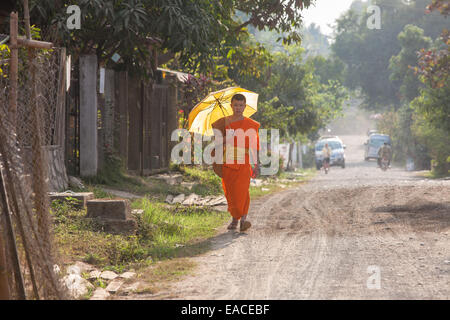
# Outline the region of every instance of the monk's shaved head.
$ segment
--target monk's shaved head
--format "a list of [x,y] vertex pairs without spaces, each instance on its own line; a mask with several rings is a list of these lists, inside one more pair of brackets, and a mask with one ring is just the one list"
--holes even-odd
[[233,102],[235,100],[242,101],[246,102],[246,99],[244,95],[240,94],[236,94],[232,97],[231,102]]

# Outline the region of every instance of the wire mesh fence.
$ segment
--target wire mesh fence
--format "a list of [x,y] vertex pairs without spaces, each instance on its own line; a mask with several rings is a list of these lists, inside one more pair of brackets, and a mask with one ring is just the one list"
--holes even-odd
[[[53,267],[58,261],[52,238],[52,224],[49,206],[48,187],[49,178],[48,171],[48,146],[54,145],[59,138],[60,131],[58,119],[62,116],[58,107],[63,99],[60,94],[61,76],[64,69],[61,65],[63,50],[57,48],[50,50],[19,49],[18,88],[17,110],[11,109],[9,93],[12,82],[9,75],[8,50],[0,51],[1,70],[0,75],[0,161],[1,181],[0,188],[3,192],[0,196],[0,209],[2,213],[0,227],[0,239],[4,244],[8,280],[10,295],[13,299],[63,299],[68,297]],[[14,268],[19,261],[19,268]]]

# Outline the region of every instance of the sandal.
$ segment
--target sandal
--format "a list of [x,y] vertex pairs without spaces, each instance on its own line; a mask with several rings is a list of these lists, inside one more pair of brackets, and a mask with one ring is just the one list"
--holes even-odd
[[233,218],[233,220],[229,225],[227,228],[228,230],[232,230],[237,229],[238,221],[239,220],[234,220]]
[[245,220],[245,221],[240,223],[240,231],[242,232],[247,230],[251,227],[251,223],[249,221]]

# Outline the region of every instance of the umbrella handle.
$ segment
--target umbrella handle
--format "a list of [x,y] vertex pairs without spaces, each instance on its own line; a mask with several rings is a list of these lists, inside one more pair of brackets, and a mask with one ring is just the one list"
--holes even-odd
[[224,108],[221,103],[220,100],[215,97],[214,97],[216,100],[225,118],[226,116],[224,110]]
[[226,126],[226,115],[224,111],[224,108],[221,103],[220,100],[215,97],[214,97],[216,100],[224,116],[224,121],[223,134],[225,134]]

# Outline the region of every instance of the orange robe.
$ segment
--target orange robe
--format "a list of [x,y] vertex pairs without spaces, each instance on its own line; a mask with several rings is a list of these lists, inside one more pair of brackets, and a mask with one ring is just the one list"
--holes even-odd
[[[255,131],[248,131],[248,133],[255,132],[256,136],[253,135],[252,139],[245,137],[245,164],[239,164],[236,156],[238,152],[235,152],[234,163],[230,163],[225,155],[222,170],[222,184],[224,192],[228,205],[228,210],[232,217],[239,220],[242,216],[247,215],[250,203],[249,189],[252,172],[249,153],[252,153],[255,157],[259,148],[259,138],[258,131],[260,124],[252,119],[246,118],[242,120],[233,122],[226,127],[226,129],[241,129],[245,132],[247,130],[252,129]],[[238,146],[239,140],[235,137],[234,146],[227,145],[226,148],[244,147],[244,146]]]

